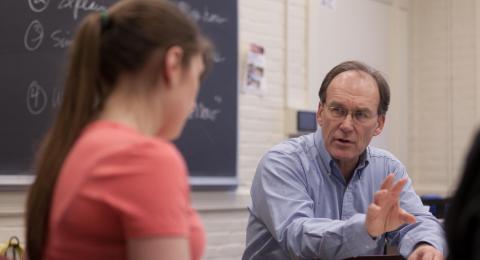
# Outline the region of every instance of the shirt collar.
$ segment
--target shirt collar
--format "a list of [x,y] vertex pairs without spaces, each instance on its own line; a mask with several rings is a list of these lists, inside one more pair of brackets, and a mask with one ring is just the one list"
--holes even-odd
[[318,128],[314,136],[315,145],[319,153],[319,159],[320,161],[330,173],[331,171],[331,164],[333,161],[333,159],[327,151],[325,147],[325,146],[322,135],[321,128]]
[[362,169],[368,166],[370,159],[370,148],[368,145],[366,149],[360,156],[360,159],[358,164],[357,169]]

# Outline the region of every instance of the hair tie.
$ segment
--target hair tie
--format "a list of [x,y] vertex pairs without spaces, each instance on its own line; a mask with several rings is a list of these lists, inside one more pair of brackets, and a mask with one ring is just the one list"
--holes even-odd
[[102,32],[109,28],[109,24],[110,26],[110,21],[108,13],[106,10],[102,10],[100,14],[101,20],[101,26]]

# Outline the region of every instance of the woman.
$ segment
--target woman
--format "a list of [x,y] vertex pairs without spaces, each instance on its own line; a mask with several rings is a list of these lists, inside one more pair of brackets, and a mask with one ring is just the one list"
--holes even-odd
[[464,168],[463,175],[456,191],[452,199],[451,204],[448,208],[445,223],[447,241],[449,248],[449,252],[448,259],[480,259],[480,168],[480,132],[478,132],[469,152]]
[[31,186],[27,208],[27,253],[30,259],[200,259],[204,246],[204,231],[197,215],[190,206],[186,164],[171,141],[179,136],[187,118],[194,106],[200,79],[211,58],[210,44],[201,34],[193,22],[167,1],[153,0],[121,0],[106,12],[89,14],[80,24],[70,51],[70,60],[62,104],[52,127],[46,135],[37,159],[35,183]]

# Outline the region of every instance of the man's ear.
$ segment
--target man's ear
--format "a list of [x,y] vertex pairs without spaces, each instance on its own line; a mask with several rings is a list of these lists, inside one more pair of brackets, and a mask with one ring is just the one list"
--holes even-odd
[[320,127],[322,127],[323,122],[322,117],[322,113],[324,113],[324,107],[321,102],[319,102],[317,111],[316,116],[317,122]]
[[379,135],[382,131],[384,126],[385,120],[385,115],[379,115],[377,121],[377,126],[374,132],[374,136],[375,136]]
[[163,74],[165,82],[167,87],[177,85],[181,79],[182,67],[183,49],[178,46],[172,46],[166,51],[164,61],[164,69]]

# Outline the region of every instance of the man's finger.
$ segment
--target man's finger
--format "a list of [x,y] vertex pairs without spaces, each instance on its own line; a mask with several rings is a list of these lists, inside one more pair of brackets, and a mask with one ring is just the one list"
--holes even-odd
[[419,260],[423,259],[423,254],[424,256],[423,250],[420,250],[416,249],[408,258],[408,260]]
[[445,258],[441,254],[437,252],[437,255],[436,253],[433,259],[436,260],[444,260]]
[[414,260],[418,259],[419,255],[418,251],[414,251],[408,258],[408,260]]
[[400,179],[400,180],[396,182],[392,189],[392,192],[395,194],[399,194],[402,190],[404,186],[408,181],[408,179],[407,178],[404,178]]
[[369,209],[368,209],[371,214],[372,217],[376,217],[379,213],[381,210],[382,209],[378,206],[372,203],[372,204],[369,205]]
[[411,224],[415,223],[416,221],[416,217],[402,209],[401,208],[399,213],[400,215],[400,219],[406,223]]
[[381,189],[387,189],[387,190],[391,189],[391,188],[393,184],[394,178],[393,173],[389,173],[391,174],[388,174],[386,178],[384,180],[380,188]]
[[423,255],[422,260],[433,260],[435,256],[433,252],[429,251],[425,251]]
[[374,198],[374,203],[379,206],[383,206],[385,203],[385,199],[388,193],[388,191],[384,189],[383,189],[376,192],[375,191]]

